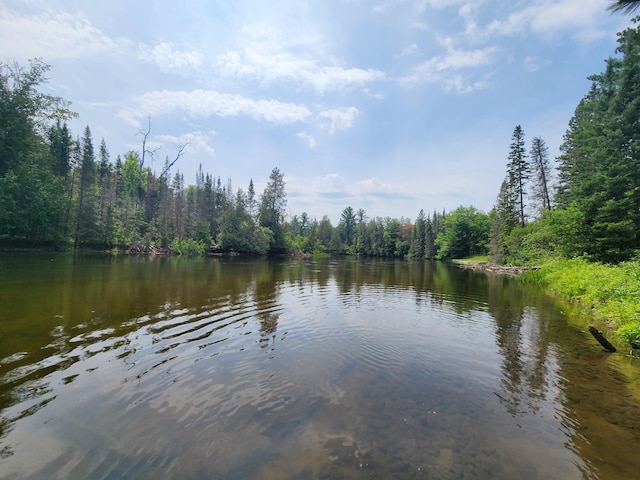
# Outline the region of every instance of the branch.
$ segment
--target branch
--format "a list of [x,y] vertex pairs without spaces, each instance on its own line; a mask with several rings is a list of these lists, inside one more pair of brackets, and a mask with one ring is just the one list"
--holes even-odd
[[176,158],[175,156],[174,160],[167,164],[160,174],[159,178],[161,178],[166,174],[167,174],[170,169],[183,155],[186,148],[189,144],[190,143],[186,142],[184,143],[179,145],[177,151]]
[[137,135],[142,135],[143,138],[142,143],[142,154],[140,162],[140,172],[143,169],[147,152],[152,159],[155,157],[155,153],[159,150],[159,147],[155,149],[151,150],[147,148],[146,144],[151,131],[151,121],[149,115],[148,120],[148,125],[146,131],[140,130]]

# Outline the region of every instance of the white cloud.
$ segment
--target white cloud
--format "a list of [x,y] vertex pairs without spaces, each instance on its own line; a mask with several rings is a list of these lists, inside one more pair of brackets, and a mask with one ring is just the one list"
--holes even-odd
[[540,66],[537,58],[531,56],[527,56],[524,60],[524,65],[526,69],[530,72],[535,72],[539,70]]
[[203,66],[205,59],[204,55],[198,51],[185,49],[186,50],[179,50],[172,43],[166,42],[161,42],[154,45],[141,44],[138,48],[137,57],[141,60],[150,63],[155,63],[163,72],[174,73],[178,73],[187,76],[198,70]]
[[370,177],[372,178],[362,180],[357,182],[357,183],[364,191],[369,192],[391,192],[393,188],[391,185],[388,185],[378,179],[374,177]]
[[371,10],[375,13],[382,13],[395,6],[401,4],[406,4],[418,13],[422,13],[429,7],[435,9],[445,8],[446,7],[464,2],[466,0],[386,0],[375,5]]
[[205,134],[199,131],[193,131],[195,132],[186,133],[180,136],[166,135],[159,135],[155,137],[161,141],[172,143],[176,145],[186,145],[185,152],[202,153],[211,156],[215,156],[215,149],[209,145],[209,137]]
[[[343,130],[352,127],[355,119],[361,112],[356,107],[344,107],[346,108],[331,109],[320,112],[318,117],[321,117],[321,126],[326,129],[332,134],[339,130]],[[324,121],[325,118],[329,121]]]
[[417,45],[414,43],[404,48],[397,56],[397,58],[400,58],[411,55],[417,52]]
[[558,31],[578,29],[577,38],[584,40],[598,38],[602,35],[595,26],[595,21],[599,16],[604,15],[607,4],[607,0],[540,0],[522,10],[512,14],[505,21],[495,20],[489,24],[486,30],[488,34],[508,35],[523,34],[529,31],[544,35],[552,34]]
[[300,132],[295,135],[299,138],[300,138],[306,142],[309,148],[313,150],[317,149],[318,145],[318,144],[314,137],[310,134],[306,132]]
[[461,74],[460,70],[471,71],[493,64],[497,47],[487,47],[482,49],[466,50],[453,48],[451,39],[445,39],[440,41],[447,47],[447,54],[434,57],[414,67],[411,74],[401,79],[401,83],[408,85],[413,85],[424,82],[440,84],[445,90],[460,93],[467,93],[484,88],[489,84],[484,79],[473,80],[471,76]]
[[248,116],[256,120],[277,124],[284,124],[305,121],[312,113],[303,105],[281,102],[277,100],[267,100],[247,98],[239,95],[220,93],[216,91],[199,89],[191,91],[155,91],[146,93],[136,99],[137,106],[134,111],[123,110],[119,113],[121,117],[130,121],[136,121],[147,116],[174,114],[181,112],[193,117],[221,116],[222,117],[243,115]]
[[330,173],[320,177],[315,177],[312,181],[312,185],[317,189],[343,190],[348,186],[343,176],[339,174],[335,173]]
[[346,88],[360,86],[385,78],[385,73],[374,69],[346,68],[337,64],[335,60],[322,52],[322,47],[317,45],[310,49],[309,45],[315,43],[322,44],[322,38],[311,34],[306,37],[285,35],[279,31],[259,23],[253,26],[246,26],[242,29],[238,47],[217,57],[219,67],[224,74],[246,79],[256,80],[262,84],[269,84],[279,80],[292,81],[312,88],[319,94]]
[[121,53],[130,47],[131,42],[123,38],[111,38],[98,29],[86,18],[81,14],[58,13],[48,10],[36,15],[27,16],[5,9],[0,9],[0,56],[14,58],[26,58],[43,57],[48,61],[62,59],[75,59],[100,55]]

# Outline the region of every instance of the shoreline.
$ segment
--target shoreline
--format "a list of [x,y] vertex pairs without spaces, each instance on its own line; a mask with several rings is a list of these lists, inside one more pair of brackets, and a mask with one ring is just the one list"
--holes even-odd
[[526,271],[539,269],[541,267],[535,266],[500,265],[489,262],[475,262],[457,259],[451,261],[460,268],[481,272],[496,274],[503,274],[515,276],[518,276]]

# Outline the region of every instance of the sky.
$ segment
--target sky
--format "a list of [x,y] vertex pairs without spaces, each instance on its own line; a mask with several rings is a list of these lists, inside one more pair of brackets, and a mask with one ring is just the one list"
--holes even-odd
[[104,138],[112,161],[131,150],[142,151],[142,133],[150,128],[147,143],[156,153],[147,164],[159,175],[166,158],[175,159],[180,145],[187,145],[170,173],[182,172],[186,184],[194,184],[198,168],[245,192],[251,179],[260,195],[275,167],[285,175],[288,215],[305,213],[320,220],[326,213],[335,226],[346,206],[365,210],[369,217],[416,218],[421,208],[427,213],[471,205],[486,213],[493,207],[504,175],[514,126],[522,125],[528,150],[534,137],[544,139],[554,160],[575,107],[591,85],[587,77],[604,71],[605,59],[615,55],[617,32],[632,24],[629,17],[606,11],[610,0],[273,0],[90,1],[82,0],[4,0],[0,5],[0,62],[25,64],[36,56],[52,67],[42,91],[68,99],[79,117],[69,123],[75,137],[89,125],[96,148]]

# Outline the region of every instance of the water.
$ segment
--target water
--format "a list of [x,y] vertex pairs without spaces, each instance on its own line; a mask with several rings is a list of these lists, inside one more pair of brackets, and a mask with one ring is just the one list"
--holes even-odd
[[403,261],[212,258],[203,259],[3,254],[0,258],[0,478],[214,478],[235,479],[330,478],[547,479],[634,478],[640,470],[640,405],[637,392],[639,364],[623,354],[608,355],[543,292],[522,286],[512,278],[473,273],[442,264]]

